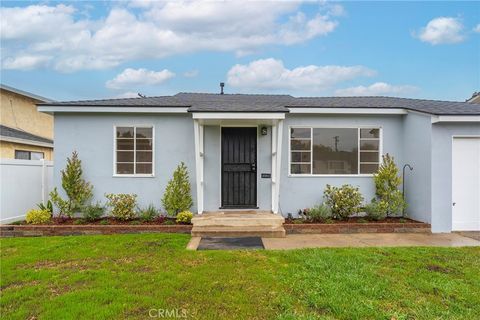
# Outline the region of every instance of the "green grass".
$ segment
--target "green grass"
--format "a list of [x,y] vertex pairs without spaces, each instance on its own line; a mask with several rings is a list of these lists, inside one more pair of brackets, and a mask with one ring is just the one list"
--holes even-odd
[[480,248],[387,248],[315,249],[283,251],[188,251],[184,249],[190,237],[185,235],[159,234],[90,236],[1,239],[1,318],[6,319],[149,319],[149,309],[185,309],[188,318],[205,319],[475,319],[480,313]]

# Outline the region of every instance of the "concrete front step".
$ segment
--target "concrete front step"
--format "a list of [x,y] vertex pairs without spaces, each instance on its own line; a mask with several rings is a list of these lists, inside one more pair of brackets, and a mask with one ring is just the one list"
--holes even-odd
[[282,227],[278,227],[270,228],[262,226],[260,227],[256,227],[252,226],[248,227],[233,227],[229,226],[217,227],[219,226],[212,227],[208,227],[204,226],[200,227],[193,226],[191,233],[192,237],[252,237],[275,238],[284,238],[286,235],[286,230]]
[[272,237],[285,237],[286,232],[283,226],[284,220],[282,216],[274,214],[270,212],[260,211],[252,211],[248,212],[242,211],[226,211],[224,212],[205,213],[201,215],[195,216],[192,220],[193,227],[191,232],[192,236],[205,237],[245,237],[249,236]]

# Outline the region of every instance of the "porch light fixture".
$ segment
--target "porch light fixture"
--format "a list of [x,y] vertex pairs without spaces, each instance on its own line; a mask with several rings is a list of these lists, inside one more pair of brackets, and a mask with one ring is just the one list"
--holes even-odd
[[268,134],[267,128],[266,126],[262,126],[261,129],[261,135],[265,136],[266,135]]

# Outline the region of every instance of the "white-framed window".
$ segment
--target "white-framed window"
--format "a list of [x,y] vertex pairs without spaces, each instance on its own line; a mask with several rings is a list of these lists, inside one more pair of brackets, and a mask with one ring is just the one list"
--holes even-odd
[[114,175],[119,176],[154,176],[154,130],[153,126],[114,126],[114,132],[115,136],[114,141]]
[[289,172],[290,175],[369,175],[376,172],[381,161],[381,129],[372,127],[370,128],[341,128],[307,127],[290,127],[289,140],[290,153]]
[[40,152],[23,150],[15,150],[15,159],[32,160],[39,160],[44,159],[44,152]]

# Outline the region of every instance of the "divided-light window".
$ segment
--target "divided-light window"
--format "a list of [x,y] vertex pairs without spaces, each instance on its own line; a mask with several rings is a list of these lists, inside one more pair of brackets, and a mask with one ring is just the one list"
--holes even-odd
[[371,174],[377,171],[380,161],[380,128],[316,128],[300,127],[298,128],[290,128],[290,174],[299,175],[346,175]]
[[153,127],[134,126],[130,127],[124,126],[115,128],[115,175],[153,175]]

